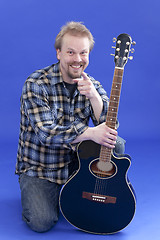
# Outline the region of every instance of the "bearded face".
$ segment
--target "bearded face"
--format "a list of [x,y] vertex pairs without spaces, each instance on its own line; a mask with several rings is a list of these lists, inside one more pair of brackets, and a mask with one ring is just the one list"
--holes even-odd
[[89,63],[89,47],[90,47],[88,38],[83,36],[74,36],[69,34],[65,34],[63,38],[61,50],[59,48],[57,51],[57,57],[60,61],[60,68],[64,82],[73,83],[73,79],[78,78],[80,78],[82,73],[88,65]]

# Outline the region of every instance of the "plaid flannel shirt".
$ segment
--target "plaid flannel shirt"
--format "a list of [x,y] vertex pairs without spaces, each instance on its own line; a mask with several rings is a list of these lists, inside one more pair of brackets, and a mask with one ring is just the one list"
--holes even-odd
[[43,69],[35,71],[27,79],[24,85],[21,98],[21,116],[19,140],[17,157],[16,174],[26,173],[30,176],[38,177],[61,184],[65,183],[69,176],[68,166],[75,156],[75,146],[70,143],[77,138],[76,137],[84,132],[88,126],[90,117],[92,118],[94,125],[98,125],[100,123],[105,121],[108,105],[108,98],[105,91],[100,84],[100,83],[89,76],[95,87],[103,100],[103,109],[98,123],[95,117],[90,102],[85,96],[80,94],[77,87],[71,100],[68,89],[66,88],[59,70],[59,62]]

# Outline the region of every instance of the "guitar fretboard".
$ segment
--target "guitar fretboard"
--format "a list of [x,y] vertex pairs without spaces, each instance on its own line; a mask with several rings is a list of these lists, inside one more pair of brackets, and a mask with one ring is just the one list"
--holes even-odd
[[[120,97],[121,91],[122,81],[124,68],[121,68],[115,67],[113,79],[111,91],[109,105],[106,120],[106,125],[111,128],[114,129],[115,129],[116,125],[118,110]],[[101,158],[98,160],[108,162],[111,160],[111,152],[112,150],[103,146],[101,146],[100,157]]]

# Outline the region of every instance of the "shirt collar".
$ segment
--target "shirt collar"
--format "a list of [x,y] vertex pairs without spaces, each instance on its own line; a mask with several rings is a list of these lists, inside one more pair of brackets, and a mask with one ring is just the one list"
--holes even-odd
[[[49,67],[47,76],[46,76],[50,81],[51,85],[62,84],[64,85],[64,80],[63,82],[62,74],[60,70],[60,64],[59,62],[55,64],[54,64]],[[79,91],[77,90],[79,89],[75,89],[75,91],[73,95],[73,97],[77,95]]]
[[55,85],[59,83],[63,83],[63,80],[62,75],[60,70],[60,66],[59,61],[58,63],[51,65],[48,71],[48,73],[46,77],[49,79],[50,79],[52,85]]

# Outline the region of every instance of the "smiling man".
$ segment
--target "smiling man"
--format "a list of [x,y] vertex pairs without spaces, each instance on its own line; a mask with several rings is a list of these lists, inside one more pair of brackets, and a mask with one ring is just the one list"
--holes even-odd
[[75,78],[80,78],[83,72],[88,65],[89,64],[89,60],[90,44],[88,37],[77,36],[73,36],[68,33],[63,37],[61,49],[57,49],[57,57],[60,61],[60,67],[63,77],[64,81],[69,82],[67,83],[73,84]]
[[[97,143],[113,149],[120,153],[124,153],[124,143],[117,135],[117,131],[106,126],[105,122],[108,106],[108,98],[105,91],[99,82],[84,72],[89,63],[89,54],[94,45],[93,37],[89,30],[81,23],[77,22],[68,22],[61,30],[57,36],[55,42],[55,47],[57,54],[58,63],[52,65],[43,69],[36,71],[29,76],[24,85],[21,98],[21,119],[19,140],[16,169],[16,172],[19,176],[20,187],[21,191],[22,213],[23,219],[32,230],[39,232],[45,232],[55,225],[58,220],[59,208],[58,203],[59,193],[62,186],[78,167],[78,163],[76,151],[76,144],[84,140],[91,140]],[[95,127],[88,127],[90,117]]]

